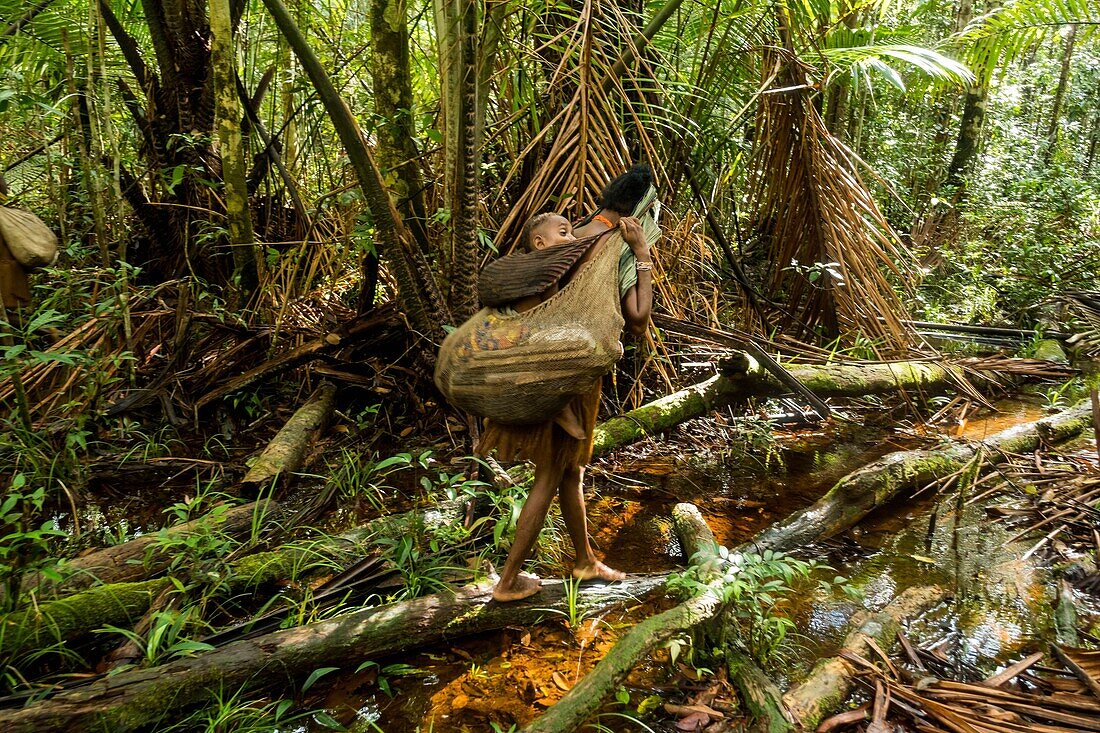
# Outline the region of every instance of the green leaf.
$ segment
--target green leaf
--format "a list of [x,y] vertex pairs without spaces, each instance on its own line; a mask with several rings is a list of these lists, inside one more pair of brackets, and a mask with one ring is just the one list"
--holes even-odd
[[301,692],[303,693],[310,689],[315,682],[323,676],[339,669],[338,667],[323,667],[314,670],[307,678],[302,687]]

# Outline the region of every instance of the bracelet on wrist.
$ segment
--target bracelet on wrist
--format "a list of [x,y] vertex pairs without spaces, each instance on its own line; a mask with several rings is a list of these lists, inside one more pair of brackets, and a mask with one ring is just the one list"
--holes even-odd
[[636,261],[636,271],[641,272],[652,271],[653,266],[651,261]]

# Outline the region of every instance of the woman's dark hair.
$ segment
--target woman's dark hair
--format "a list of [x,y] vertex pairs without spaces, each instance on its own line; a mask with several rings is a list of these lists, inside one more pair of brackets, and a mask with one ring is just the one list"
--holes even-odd
[[623,215],[630,215],[653,183],[653,174],[651,168],[646,163],[640,163],[635,165],[627,171],[609,182],[602,192],[602,206]]

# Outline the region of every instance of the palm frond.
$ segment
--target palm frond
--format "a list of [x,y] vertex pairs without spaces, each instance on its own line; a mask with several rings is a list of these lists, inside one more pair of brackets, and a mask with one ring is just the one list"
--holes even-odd
[[964,60],[977,74],[980,83],[987,83],[998,67],[1013,61],[1040,42],[1059,32],[1062,27],[1075,24],[1079,26],[1078,43],[1094,34],[1100,26],[1100,0],[1014,0],[972,21],[954,40],[964,50]]
[[836,68],[836,73],[829,78],[834,80],[839,76],[854,76],[873,70],[881,74],[893,85],[905,92],[905,85],[900,74],[888,61],[901,62],[939,83],[963,86],[975,83],[975,75],[963,64],[935,50],[915,45],[878,42],[868,45],[822,49],[822,56]]

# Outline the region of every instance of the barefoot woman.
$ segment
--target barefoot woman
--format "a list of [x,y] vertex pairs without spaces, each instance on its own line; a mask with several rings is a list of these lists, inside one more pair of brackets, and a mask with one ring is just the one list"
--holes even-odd
[[[585,467],[591,458],[593,434],[600,402],[601,385],[598,381],[591,390],[573,400],[567,409],[570,417],[565,427],[573,428],[574,418],[582,430],[580,439],[551,416],[543,423],[532,426],[508,426],[489,421],[477,450],[484,455],[495,448],[502,460],[529,459],[536,465],[534,483],[518,520],[515,538],[493,594],[497,601],[513,601],[538,593],[541,582],[536,576],[519,572],[533,549],[555,493],[560,498],[562,514],[576,554],[572,575],[579,579],[622,580],[624,575],[601,562],[590,545],[582,485]],[[622,229],[624,244],[619,270],[620,307],[627,327],[636,337],[645,334],[652,304],[652,266],[648,244],[638,220],[629,216],[652,187],[652,174],[647,166],[639,165],[609,183],[602,193],[602,207],[592,220],[575,231],[575,237],[581,238]]]

